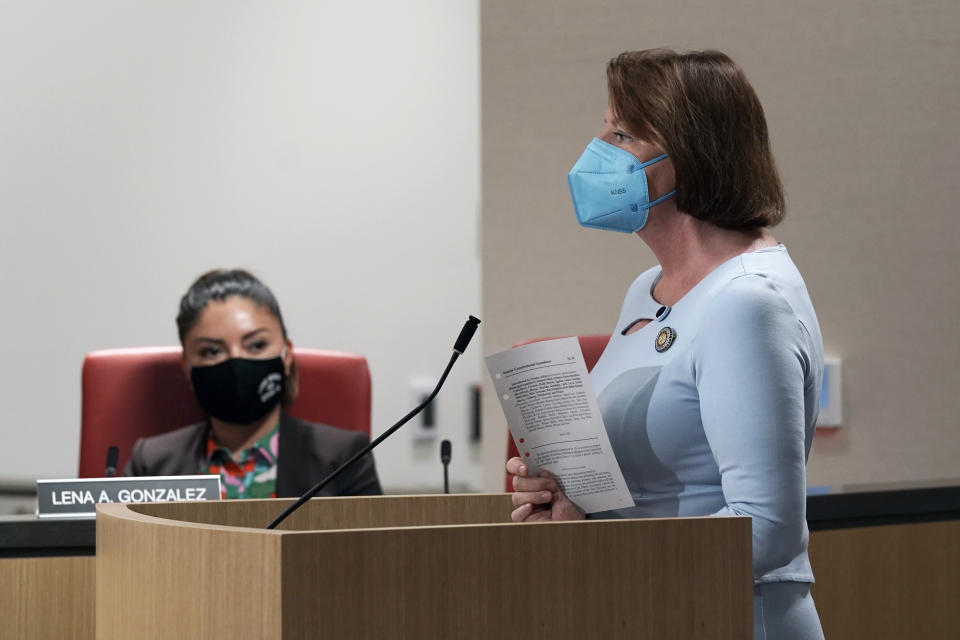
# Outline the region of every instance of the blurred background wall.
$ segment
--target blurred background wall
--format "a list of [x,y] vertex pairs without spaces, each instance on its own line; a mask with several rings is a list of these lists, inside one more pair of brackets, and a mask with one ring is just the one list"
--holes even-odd
[[[479,179],[478,7],[476,1],[236,2],[167,2],[4,0],[0,3],[0,330],[0,392],[4,457],[0,479],[73,476],[77,473],[81,362],[93,349],[177,343],[174,320],[180,296],[199,274],[213,267],[248,267],[277,294],[295,345],[360,352],[368,358],[373,378],[373,426],[379,432],[413,407],[412,379],[440,374],[466,315],[479,313],[478,199]],[[476,489],[481,483],[479,452],[467,442],[468,386],[480,380],[480,350],[476,343],[456,367],[437,406],[438,438],[418,445],[409,430],[386,443],[375,457],[386,489],[440,490],[439,437],[454,440],[451,484]]]
[[439,437],[455,440],[451,479],[457,489],[500,489],[506,432],[499,406],[485,393],[483,447],[468,442],[469,386],[486,378],[479,357],[531,336],[610,331],[628,283],[655,260],[637,238],[579,229],[570,206],[564,177],[600,124],[606,100],[604,65],[619,51],[657,46],[723,49],[742,65],[764,104],[789,200],[788,221],[775,230],[804,274],[819,314],[828,355],[843,359],[844,427],[817,435],[809,467],[811,484],[957,477],[960,442],[956,421],[960,347],[952,329],[958,309],[958,127],[960,6],[948,0],[798,3],[752,0],[647,2],[547,0],[295,2],[71,2],[0,0],[0,363],[6,458],[0,481],[76,474],[82,356],[91,349],[176,343],[173,319],[179,297],[197,274],[217,266],[250,268],[277,293],[295,344],[364,353],[374,376],[374,431],[381,430],[413,406],[412,382],[439,374],[465,315],[480,313],[482,343],[472,345],[437,402],[438,437],[418,444],[408,429],[376,455],[387,490],[436,490],[440,487]]

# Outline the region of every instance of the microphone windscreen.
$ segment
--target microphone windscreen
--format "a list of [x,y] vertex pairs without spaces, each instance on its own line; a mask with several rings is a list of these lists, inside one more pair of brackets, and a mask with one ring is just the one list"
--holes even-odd
[[116,472],[119,456],[119,448],[116,446],[110,446],[107,453],[106,468],[106,474],[108,477],[113,476]]
[[442,463],[446,464],[450,462],[451,456],[451,452],[452,448],[451,441],[446,439],[441,442],[440,454]]
[[455,343],[453,350],[460,354],[464,353],[478,326],[482,322],[477,318],[471,315],[470,315]]

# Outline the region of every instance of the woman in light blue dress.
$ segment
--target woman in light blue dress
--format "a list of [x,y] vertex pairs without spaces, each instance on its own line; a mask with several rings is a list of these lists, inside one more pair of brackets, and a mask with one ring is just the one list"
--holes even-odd
[[568,179],[576,217],[584,227],[636,234],[655,254],[659,264],[639,275],[628,289],[609,344],[591,374],[609,438],[637,506],[612,512],[582,514],[547,472],[531,478],[519,457],[508,461],[507,470],[514,475],[514,521],[719,515],[752,517],[755,639],[803,640],[824,638],[809,588],[814,579],[807,554],[808,532],[805,517],[805,467],[815,427],[823,367],[823,346],[817,319],[802,277],[785,249],[767,230],[784,218],[784,196],[771,151],[762,107],[741,69],[723,53],[652,50],[623,53],[608,64],[609,104],[602,129],[575,164]]

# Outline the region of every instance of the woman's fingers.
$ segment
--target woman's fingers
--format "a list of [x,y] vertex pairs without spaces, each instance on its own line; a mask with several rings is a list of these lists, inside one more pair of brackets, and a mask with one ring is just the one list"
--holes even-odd
[[516,492],[512,494],[512,503],[515,508],[525,504],[539,505],[544,504],[549,504],[553,498],[553,493],[548,491],[534,491],[530,492]]
[[571,501],[565,495],[561,493],[553,504],[552,508],[554,519],[559,520],[579,520],[584,518],[584,513]]
[[537,510],[533,510],[531,514],[526,518],[525,522],[534,522],[549,521],[553,520],[552,512],[551,509],[541,509]]
[[528,516],[532,513],[533,509],[533,505],[529,503],[526,503],[515,509],[511,514],[512,521],[517,522],[521,522],[525,521]]
[[529,469],[519,457],[509,459],[506,465],[507,471],[513,475],[512,481],[514,492],[511,496],[514,509],[510,515],[513,522],[528,522],[575,519],[580,519],[584,514],[564,495],[552,474],[542,470],[535,476],[528,476]]
[[518,476],[514,475],[512,479],[512,483],[514,491],[528,492],[531,491],[557,491],[558,487],[555,481],[551,478],[533,478]]
[[533,522],[548,521],[552,520],[551,510],[548,508],[538,508],[530,503],[526,503],[515,509],[511,514],[511,519],[515,522]]
[[519,457],[511,457],[506,464],[506,469],[508,473],[517,476],[526,476],[528,469],[527,467]]

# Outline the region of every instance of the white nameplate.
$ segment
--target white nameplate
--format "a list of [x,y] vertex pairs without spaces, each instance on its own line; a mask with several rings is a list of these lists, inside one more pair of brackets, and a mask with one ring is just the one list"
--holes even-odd
[[187,476],[123,477],[76,479],[37,479],[38,517],[95,517],[96,503],[134,503],[221,500],[220,475],[193,475]]

